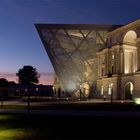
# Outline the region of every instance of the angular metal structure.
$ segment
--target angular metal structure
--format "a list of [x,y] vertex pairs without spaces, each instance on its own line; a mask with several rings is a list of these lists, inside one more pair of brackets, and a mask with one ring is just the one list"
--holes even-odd
[[96,87],[97,71],[97,62],[95,59],[96,53],[101,49],[107,47],[107,33],[118,27],[119,26],[105,25],[91,25],[59,24],[35,24],[36,27],[42,41],[49,57],[53,66],[57,76],[58,76],[61,86],[62,89],[66,92],[70,94],[73,94],[78,96],[78,92],[79,90],[82,85],[82,89],[85,96],[88,96],[90,92],[88,91],[93,91],[93,87]]

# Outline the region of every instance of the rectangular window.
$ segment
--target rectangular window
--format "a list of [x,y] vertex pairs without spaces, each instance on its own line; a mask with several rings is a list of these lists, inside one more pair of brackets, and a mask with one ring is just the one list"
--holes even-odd
[[106,75],[105,74],[105,71],[103,66],[102,68],[102,76]]

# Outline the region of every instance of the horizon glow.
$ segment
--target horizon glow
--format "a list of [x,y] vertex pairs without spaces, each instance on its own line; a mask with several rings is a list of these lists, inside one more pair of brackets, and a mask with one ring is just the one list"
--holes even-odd
[[105,0],[93,0],[95,1],[87,0],[81,0],[83,1],[77,0],[73,1],[57,0],[48,1],[40,0],[19,1],[17,0],[0,0],[0,15],[1,19],[0,26],[0,71],[2,77],[16,81],[15,77],[11,75],[11,78],[9,75],[17,72],[19,68],[21,68],[25,65],[31,65],[37,69],[39,73],[51,73],[51,75],[42,75],[40,79],[40,83],[47,84],[53,84],[53,76],[54,70],[38,34],[34,24],[39,23],[56,23],[83,24],[83,23],[88,24],[126,24],[135,20],[140,17],[139,10],[140,1],[134,0],[133,1],[129,0],[119,0],[115,1]]

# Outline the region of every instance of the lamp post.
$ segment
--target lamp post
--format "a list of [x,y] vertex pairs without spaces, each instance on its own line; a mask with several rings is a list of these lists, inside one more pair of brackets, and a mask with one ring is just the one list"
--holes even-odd
[[80,83],[80,102],[81,100],[81,96],[82,90],[81,92],[82,85]]
[[1,108],[3,108],[3,90],[2,89],[4,88],[1,88]]
[[55,90],[54,86],[52,87],[53,91],[53,96],[55,96],[55,91],[53,90]]
[[36,93],[38,101],[39,99],[38,90],[40,89],[36,88]]
[[18,88],[16,91],[16,94],[18,97],[19,93]]
[[26,92],[28,99],[28,103],[27,101],[28,105],[28,114],[30,111],[30,99],[29,92],[26,88],[25,90],[25,94]]
[[38,92],[38,88],[36,88],[36,92]]

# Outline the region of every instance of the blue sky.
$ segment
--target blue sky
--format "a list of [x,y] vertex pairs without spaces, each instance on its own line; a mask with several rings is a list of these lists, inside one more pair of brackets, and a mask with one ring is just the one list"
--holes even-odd
[[7,74],[12,75],[16,73],[18,69],[26,65],[31,65],[35,67],[42,75],[47,76],[52,75],[53,71],[54,71],[49,59],[46,53],[42,43],[36,30],[34,24],[37,23],[78,23],[83,24],[81,23],[112,24],[125,24],[139,18],[140,16],[140,0],[0,0],[0,62],[1,66],[0,67],[0,74],[2,75]]

